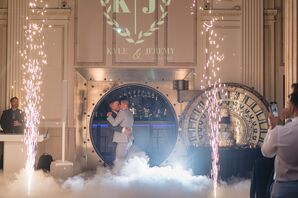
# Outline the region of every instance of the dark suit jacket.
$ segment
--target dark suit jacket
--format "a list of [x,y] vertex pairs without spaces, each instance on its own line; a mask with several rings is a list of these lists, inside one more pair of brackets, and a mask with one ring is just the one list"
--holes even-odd
[[[8,109],[8,110],[3,111],[0,122],[1,126],[1,127],[4,131],[4,133],[11,133],[22,134],[24,131],[24,115],[22,111],[18,109],[14,111],[12,109]],[[16,126],[16,127],[13,125],[14,121],[18,121],[23,124],[21,125],[23,126]]]

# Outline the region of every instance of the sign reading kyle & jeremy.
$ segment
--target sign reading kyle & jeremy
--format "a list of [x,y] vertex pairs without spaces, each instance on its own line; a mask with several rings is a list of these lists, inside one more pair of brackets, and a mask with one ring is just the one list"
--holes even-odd
[[[103,13],[106,20],[107,24],[111,26],[114,31],[122,37],[129,43],[134,44],[140,44],[144,42],[146,38],[151,36],[154,32],[158,30],[160,26],[164,24],[165,17],[168,15],[167,8],[170,4],[172,0],[161,0],[159,7],[161,12],[161,16],[156,20],[152,21],[148,28],[144,30],[138,28],[138,19],[143,16],[138,16],[140,10],[143,15],[154,14],[158,6],[156,4],[157,0],[148,0],[148,6],[138,6],[138,1],[134,0],[134,5],[130,8],[125,0],[100,0],[102,6],[106,8]],[[115,19],[114,19],[112,15],[114,13],[121,14],[129,15],[127,14],[133,15],[133,30],[130,30],[125,24],[121,24]]]
[[169,65],[174,66],[179,65],[196,65],[197,47],[197,14],[189,7],[193,5],[193,0],[77,0],[76,9],[76,56],[76,61],[77,65],[112,65],[116,66],[123,65],[140,65],[144,66],[151,65]]

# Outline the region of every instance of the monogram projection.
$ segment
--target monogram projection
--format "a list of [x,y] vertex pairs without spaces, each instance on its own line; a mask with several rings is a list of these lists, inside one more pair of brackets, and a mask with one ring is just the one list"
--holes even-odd
[[[138,12],[140,8],[142,14],[147,15],[154,14],[154,13],[158,7],[156,4],[157,0],[148,0],[147,6],[143,7],[138,5],[139,0],[134,0],[134,4],[133,7],[129,7],[128,0],[100,0],[102,6],[105,7],[104,16],[106,19],[108,25],[110,25],[115,32],[122,37],[129,43],[137,45],[143,43],[146,37],[150,37],[155,31],[159,30],[160,26],[164,24],[165,19],[168,14],[167,9],[171,2],[171,0],[162,0],[159,6],[161,13],[161,17],[151,23],[147,29],[143,30],[138,28]],[[113,17],[113,13],[118,14],[133,15],[133,30],[131,30],[123,24],[121,24]]]

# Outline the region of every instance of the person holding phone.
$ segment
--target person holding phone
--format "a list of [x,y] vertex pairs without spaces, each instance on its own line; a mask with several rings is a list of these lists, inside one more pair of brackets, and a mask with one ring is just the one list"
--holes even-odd
[[271,194],[271,198],[287,198],[298,197],[298,154],[297,156],[298,147],[298,92],[293,92],[289,98],[289,103],[288,112],[292,119],[292,121],[283,126],[282,125],[278,125],[280,121],[277,110],[277,105],[273,103],[270,106],[270,113],[268,118],[270,122],[270,128],[267,133],[263,144],[261,149],[263,156],[271,158],[275,156],[275,169],[274,182]]
[[276,102],[271,102],[270,108],[271,112],[274,117],[279,117],[278,113],[278,109],[277,104]]

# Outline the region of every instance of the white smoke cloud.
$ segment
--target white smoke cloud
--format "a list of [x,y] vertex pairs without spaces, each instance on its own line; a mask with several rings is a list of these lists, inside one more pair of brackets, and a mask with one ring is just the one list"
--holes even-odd
[[10,198],[11,197],[15,198],[26,197],[53,197],[57,195],[63,195],[64,193],[62,189],[59,185],[59,182],[50,176],[45,174],[44,173],[40,171],[36,171],[34,174],[33,179],[33,184],[30,196],[28,196],[26,171],[22,170],[18,174],[13,177],[15,178],[11,178],[11,176],[1,175],[0,180],[0,197]]
[[[0,176],[0,197],[77,197],[94,198],[92,197],[109,198],[178,198],[184,197],[187,198],[211,198],[213,194],[212,180],[204,176],[193,176],[191,172],[186,170],[179,166],[175,167],[165,166],[167,167],[149,167],[147,157],[139,155],[131,158],[126,162],[116,176],[111,169],[105,168],[100,168],[95,172],[84,173],[80,175],[70,178],[65,181],[60,181],[53,178],[49,175],[47,175],[42,172],[37,172],[34,174],[32,190],[30,196],[27,195],[26,175],[23,170],[13,180]],[[218,198],[235,197],[239,198],[244,197],[248,197],[249,193],[249,181],[244,181],[229,185],[223,182],[217,190]]]

